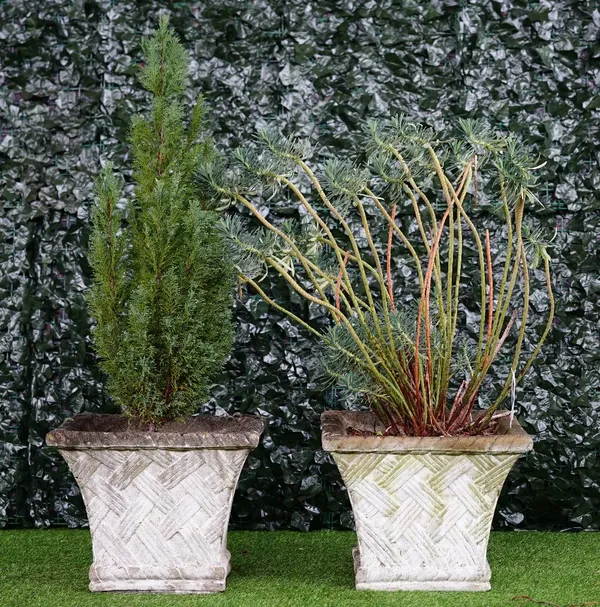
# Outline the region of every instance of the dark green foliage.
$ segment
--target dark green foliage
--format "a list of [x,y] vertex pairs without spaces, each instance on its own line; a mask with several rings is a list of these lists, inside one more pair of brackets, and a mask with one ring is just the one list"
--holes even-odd
[[196,197],[191,175],[210,155],[209,144],[197,142],[203,122],[203,100],[198,98],[187,129],[184,120],[183,96],[187,80],[188,61],[184,49],[168,26],[168,20],[162,17],[158,30],[143,45],[147,61],[139,80],[153,96],[149,117],[135,116],[131,133],[135,186],[134,197],[128,200],[128,225],[121,230],[123,218],[117,207],[122,187],[121,180],[114,175],[110,164],[106,164],[96,184],[97,202],[93,215],[93,231],[90,258],[93,269],[93,282],[90,299],[92,313],[97,322],[94,332],[95,344],[103,368],[109,377],[111,394],[126,413],[147,422],[156,423],[193,413],[208,398],[212,378],[223,363],[232,345],[231,305],[232,269],[226,258],[223,242],[216,229],[217,213]]
[[[551,251],[557,278],[557,318],[538,365],[528,375],[516,400],[520,423],[535,437],[535,451],[517,463],[499,500],[495,526],[599,529],[600,375],[597,368],[600,333],[600,292],[597,281],[600,225],[600,114],[597,73],[598,3],[557,2],[553,7],[519,1],[366,3],[313,0],[207,0],[196,3],[122,0],[91,2],[61,0],[33,5],[27,0],[0,2],[0,187],[4,209],[0,232],[1,291],[0,322],[4,358],[0,360],[2,450],[0,454],[0,525],[86,525],[85,509],[76,485],[60,455],[44,445],[43,435],[79,411],[112,412],[90,341],[90,322],[83,294],[91,282],[87,260],[91,180],[102,157],[122,168],[133,106],[144,94],[134,75],[141,56],[140,35],[153,29],[159,11],[170,11],[172,24],[197,62],[190,73],[194,89],[210,91],[211,132],[228,149],[251,139],[260,125],[273,124],[312,139],[314,162],[347,155],[360,144],[360,122],[402,111],[437,127],[474,116],[484,116],[496,128],[519,131],[542,154],[536,222],[548,235],[558,229]],[[310,529],[351,525],[350,505],[335,465],[321,450],[319,416],[324,407],[342,406],[332,391],[324,392],[313,382],[316,338],[266,305],[257,294],[237,303],[237,342],[206,411],[259,411],[269,419],[269,436],[250,456],[233,503],[232,523],[237,527]],[[404,255],[397,255],[394,273],[408,307],[414,294]],[[284,280],[268,277],[264,288],[282,305],[293,299]],[[318,328],[325,328],[319,313],[297,304],[296,311]],[[490,230],[494,260],[500,236],[480,211]],[[536,313],[543,313],[543,291],[532,292]],[[469,314],[478,314],[477,292],[464,304]],[[531,596],[560,603],[557,597],[539,591]],[[534,592],[526,583],[514,593]],[[289,217],[276,209],[274,219]]]

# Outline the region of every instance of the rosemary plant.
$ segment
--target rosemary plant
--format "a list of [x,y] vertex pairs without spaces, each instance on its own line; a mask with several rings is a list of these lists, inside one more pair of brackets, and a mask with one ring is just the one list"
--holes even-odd
[[225,243],[217,224],[219,217],[199,195],[194,184],[193,174],[212,154],[208,141],[199,142],[204,114],[202,98],[198,98],[187,127],[184,118],[184,95],[188,71],[188,57],[163,16],[157,30],[142,46],[146,56],[140,76],[141,84],[153,95],[149,116],[138,115],[133,120],[131,138],[135,186],[134,195],[128,198],[125,218],[117,205],[122,195],[123,180],[115,175],[110,164],[106,165],[97,181],[90,256],[93,273],[93,282],[89,300],[92,314],[96,321],[93,336],[102,367],[108,376],[110,393],[125,413],[144,422],[157,424],[194,413],[208,396],[214,374],[224,362],[232,344],[231,303],[235,272],[226,257]]
[[[534,199],[535,165],[520,142],[512,136],[501,136],[479,121],[461,121],[459,134],[445,140],[432,130],[398,116],[388,122],[367,122],[364,130],[369,159],[363,166],[335,159],[327,162],[322,172],[314,171],[309,164],[307,146],[268,130],[258,133],[259,149],[237,150],[233,167],[218,160],[199,171],[199,180],[219,200],[245,208],[261,225],[252,231],[236,214],[226,218],[221,225],[231,245],[240,281],[322,340],[321,362],[330,379],[346,390],[359,394],[383,422],[386,433],[419,436],[446,436],[491,432],[497,409],[509,393],[513,383],[524,379],[551,327],[554,310],[549,256],[540,235],[524,226],[524,211]],[[465,244],[471,238],[477,253],[474,269],[480,291],[480,318],[477,341],[466,348],[458,347],[461,277],[468,272]],[[323,333],[269,297],[260,284],[261,275],[270,270],[279,273],[296,293],[327,311],[332,321],[329,329]],[[534,262],[542,264],[551,309],[541,336],[527,356],[522,356],[529,315],[531,264],[527,257],[530,246]],[[504,259],[493,261],[489,230],[480,233],[469,211],[482,195],[482,183],[493,184],[498,214],[505,223]],[[393,248],[399,243],[412,259],[421,296],[413,309],[398,300],[393,274]],[[509,373],[484,414],[473,415],[485,377],[511,334],[512,356]],[[279,225],[262,212],[256,200],[268,190],[293,197],[304,219]],[[418,228],[416,240],[403,229],[398,217],[399,205],[408,205]]]

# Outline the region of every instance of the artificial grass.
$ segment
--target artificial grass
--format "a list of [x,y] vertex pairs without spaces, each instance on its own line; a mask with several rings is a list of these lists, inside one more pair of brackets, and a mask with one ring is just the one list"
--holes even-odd
[[286,532],[231,532],[228,540],[233,562],[227,592],[214,595],[167,595],[91,593],[87,589],[91,550],[90,533],[83,530],[12,530],[0,531],[0,607],[185,607],[189,606],[212,607],[360,607],[401,605],[405,607],[483,607],[535,605],[523,599],[513,599],[518,595],[527,595],[536,600],[563,606],[590,603],[600,605],[600,533],[495,532],[491,536],[489,558],[492,569],[492,591],[483,593],[413,592],[375,592],[354,590],[351,550],[355,542],[354,533],[326,531],[306,533]]

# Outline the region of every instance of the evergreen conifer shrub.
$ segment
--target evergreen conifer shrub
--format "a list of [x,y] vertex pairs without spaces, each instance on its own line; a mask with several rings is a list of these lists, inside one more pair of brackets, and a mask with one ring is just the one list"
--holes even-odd
[[142,422],[155,424],[192,414],[209,396],[212,378],[222,365],[232,346],[233,333],[231,313],[234,272],[226,258],[223,240],[217,228],[218,214],[195,188],[192,175],[212,156],[209,140],[199,141],[205,114],[203,99],[199,96],[187,122],[184,110],[184,96],[188,74],[188,57],[182,45],[169,26],[168,17],[162,17],[157,30],[142,44],[146,62],[140,71],[140,81],[153,98],[148,115],[137,115],[132,122],[131,139],[135,187],[123,211],[118,207],[124,180],[115,174],[110,163],[104,167],[97,181],[90,255],[93,279],[89,300],[92,314],[96,322],[93,337],[102,368],[108,376],[110,393],[126,414],[137,418]]

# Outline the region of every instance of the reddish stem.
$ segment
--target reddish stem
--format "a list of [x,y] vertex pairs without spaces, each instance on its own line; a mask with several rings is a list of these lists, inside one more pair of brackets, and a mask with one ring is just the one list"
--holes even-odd
[[[430,251],[428,265],[419,307],[416,327],[414,380],[417,391],[418,402],[422,406],[420,393],[418,389],[419,383],[419,354],[420,336],[421,320],[425,315],[425,331],[427,347],[428,367],[431,367],[431,348],[429,318],[429,304],[431,283],[435,258],[439,245],[444,225],[452,208],[451,204],[444,214],[440,222],[435,241]],[[431,370],[427,371],[431,374]]]

